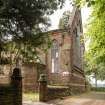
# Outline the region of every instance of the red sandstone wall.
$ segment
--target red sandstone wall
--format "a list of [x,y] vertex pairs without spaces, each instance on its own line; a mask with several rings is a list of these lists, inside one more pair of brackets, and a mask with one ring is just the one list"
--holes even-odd
[[47,54],[47,64],[48,76],[48,80],[49,84],[56,85],[66,85],[68,84],[70,79],[69,76],[69,75],[71,71],[71,60],[70,62],[71,58],[70,60],[71,56],[70,58],[71,43],[71,37],[67,31],[68,30],[54,30],[56,31],[52,31],[50,32],[51,36],[52,41],[53,40],[55,39],[59,44],[59,59],[58,57],[59,61],[58,63],[59,67],[59,72],[57,73],[52,73],[51,68],[52,70],[51,57],[51,50],[50,48]]
[[[71,29],[73,41],[72,45],[73,47],[73,51],[72,49],[73,53],[73,65],[77,66],[78,67],[82,70],[83,68],[83,55],[84,51],[83,48],[84,50],[83,46],[84,47],[80,40],[81,40],[81,37],[83,37],[83,31],[82,24],[81,11],[78,9],[76,9],[75,12],[71,26]],[[76,35],[76,31],[75,33],[76,30],[77,28],[77,37]]]
[[[50,80],[48,80],[50,84],[55,84],[60,85],[58,84],[65,85],[69,84],[71,88],[72,91],[79,91],[77,92],[85,91],[85,79],[83,69],[83,50],[84,48],[83,43],[80,42],[81,34],[83,33],[82,24],[81,15],[80,10],[77,9],[75,12],[75,14],[73,18],[73,20],[72,22],[70,32],[72,33],[69,33],[65,30],[66,31],[62,30],[55,30],[50,32],[52,41],[54,39],[56,39],[57,40],[60,46],[59,52],[60,54],[59,62],[60,64],[60,68],[59,73],[51,73],[51,48],[48,52],[47,56],[47,60],[48,78]],[[75,28],[81,28],[80,33],[79,32],[77,37],[74,32]],[[75,70],[75,65],[78,68],[76,69]]]
[[[38,90],[38,81],[37,68],[36,64],[24,64],[21,69],[22,70],[23,82],[23,90],[26,91],[34,91]],[[3,72],[4,70],[4,75],[1,75],[0,78],[0,84],[6,84],[10,82],[9,74],[10,70],[10,65],[4,65],[3,69],[4,68]]]
[[23,90],[26,91],[36,91],[38,88],[38,82],[37,73],[37,69],[35,64],[26,64],[28,65],[23,65],[22,69],[23,79]]

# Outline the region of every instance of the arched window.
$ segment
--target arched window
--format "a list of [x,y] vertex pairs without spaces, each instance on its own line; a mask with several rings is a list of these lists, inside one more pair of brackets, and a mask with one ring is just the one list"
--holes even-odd
[[57,41],[55,40],[53,40],[53,42],[51,52],[51,62],[52,66],[51,70],[52,68],[51,72],[54,73],[58,73],[59,71],[59,45]]

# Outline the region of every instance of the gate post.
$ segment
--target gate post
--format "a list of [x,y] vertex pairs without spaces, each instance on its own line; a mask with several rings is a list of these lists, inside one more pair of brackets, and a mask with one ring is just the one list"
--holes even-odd
[[22,105],[22,79],[21,70],[18,68],[14,68],[13,73],[11,77],[11,82],[13,93],[13,105]]
[[46,75],[45,74],[41,74],[39,80],[39,101],[46,102],[47,100],[47,82]]

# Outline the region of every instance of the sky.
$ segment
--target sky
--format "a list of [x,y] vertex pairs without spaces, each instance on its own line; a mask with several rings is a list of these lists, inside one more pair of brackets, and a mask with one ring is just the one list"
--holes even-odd
[[[58,10],[54,12],[55,13],[50,16],[51,22],[51,27],[48,29],[51,30],[58,29],[59,20],[62,16],[63,12],[68,10],[72,11],[72,6],[70,4],[69,0],[66,0],[65,4],[63,8]],[[81,9],[82,19],[83,25],[86,24],[88,18],[91,13],[91,9],[86,7],[84,7]]]

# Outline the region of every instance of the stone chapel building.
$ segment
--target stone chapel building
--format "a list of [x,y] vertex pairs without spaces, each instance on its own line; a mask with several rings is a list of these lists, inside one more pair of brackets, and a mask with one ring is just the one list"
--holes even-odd
[[48,82],[49,84],[62,85],[68,85],[74,89],[74,88],[77,89],[85,90],[85,79],[83,67],[83,59],[84,49],[83,34],[82,21],[81,14],[81,10],[75,7],[74,7],[72,12],[72,16],[70,17],[70,21],[68,22],[69,26],[70,27],[66,30],[59,29],[51,31],[49,33],[51,36],[52,42],[52,46],[49,50],[45,56],[46,56],[46,68],[47,72],[46,72],[48,76]]
[[86,84],[83,67],[83,59],[84,49],[83,34],[82,21],[81,14],[81,10],[75,7],[74,7],[72,11],[72,13],[68,23],[69,24],[69,28],[67,30],[65,29],[60,29],[49,31],[48,33],[50,36],[51,41],[52,39],[52,45],[50,49],[49,49],[47,53],[42,53],[44,52],[40,51],[39,56],[43,64],[41,66],[42,69],[40,71],[38,68],[39,66],[32,65],[25,67],[24,72],[23,86],[25,90],[33,90],[38,88],[38,82],[39,76],[41,73],[45,73],[47,76],[48,84],[51,85],[59,85],[68,86],[70,87],[72,91],[77,91],[77,92],[81,91],[85,91],[86,86],[85,86]]

